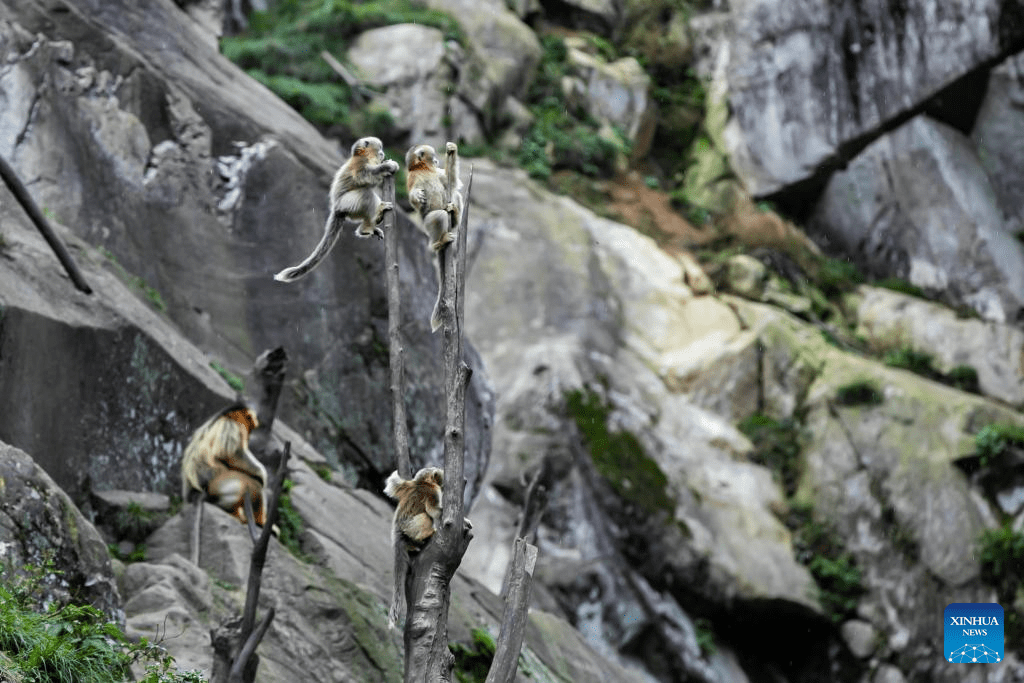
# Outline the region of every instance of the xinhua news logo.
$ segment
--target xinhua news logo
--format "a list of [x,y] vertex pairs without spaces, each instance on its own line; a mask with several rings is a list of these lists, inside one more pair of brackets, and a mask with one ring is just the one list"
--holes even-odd
[[1004,654],[1004,609],[996,603],[951,603],[944,610],[944,654],[947,661],[954,663],[997,663],[1002,661]]

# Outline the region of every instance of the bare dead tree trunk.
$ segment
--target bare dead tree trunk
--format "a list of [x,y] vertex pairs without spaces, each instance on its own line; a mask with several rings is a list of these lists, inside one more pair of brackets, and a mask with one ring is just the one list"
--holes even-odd
[[[404,349],[401,338],[400,278],[397,242],[397,227],[393,210],[385,213],[383,226],[386,276],[388,300],[388,320],[390,387],[392,400],[393,432],[396,455],[396,468],[402,479],[411,479],[413,475],[410,455],[407,420],[404,398]],[[395,180],[392,174],[384,177],[382,189],[383,201],[395,203]]]
[[13,169],[4,158],[0,156],[0,176],[55,254],[76,288],[86,294],[92,294],[91,288],[86,282],[63,242],[53,229]]
[[442,299],[446,408],[446,427],[444,437],[445,492],[441,523],[427,547],[412,559],[411,576],[407,597],[408,613],[405,631],[405,683],[451,682],[454,658],[448,647],[448,614],[450,603],[450,582],[472,538],[472,533],[464,523],[465,390],[471,373],[463,359],[462,348],[463,308],[460,301],[464,283],[464,262],[469,200],[472,183],[471,171],[462,218],[454,241],[442,254],[442,268],[446,269]]
[[277,347],[263,352],[254,363],[253,375],[259,392],[256,398],[257,403],[256,408],[259,425],[250,435],[250,448],[261,458],[267,455],[272,443],[272,429],[279,399],[286,375],[288,357],[283,347]]
[[538,552],[537,548],[522,538],[517,538],[514,544],[513,555],[508,574],[511,578],[506,595],[506,601],[503,613],[501,630],[497,642],[494,657],[485,683],[512,683],[517,671],[519,655],[524,637],[532,585],[532,579]]

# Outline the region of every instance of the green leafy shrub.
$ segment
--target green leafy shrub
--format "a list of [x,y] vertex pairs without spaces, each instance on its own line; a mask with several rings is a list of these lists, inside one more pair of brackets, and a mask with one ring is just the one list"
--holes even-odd
[[990,464],[992,460],[999,456],[1011,445],[1024,447],[1024,427],[1002,423],[994,423],[983,426],[974,436],[975,453],[979,456],[983,466]]
[[496,649],[496,642],[487,630],[479,628],[475,628],[471,630],[473,641],[471,648],[456,642],[449,644],[449,649],[455,657],[454,672],[458,683],[483,683],[486,679],[490,669]]
[[888,366],[907,370],[923,376],[937,379],[942,375],[934,368],[932,355],[927,352],[917,350],[909,346],[902,346],[885,353],[882,360]]
[[777,420],[767,415],[756,413],[743,420],[737,427],[754,443],[755,449],[750,458],[753,462],[767,467],[775,474],[787,496],[795,494],[801,473],[801,436],[798,424],[792,419]]
[[294,507],[290,499],[290,492],[294,486],[294,480],[285,479],[282,486],[278,507],[278,518],[277,523],[279,530],[279,541],[296,557],[304,561],[308,559],[301,549],[300,538],[305,525],[302,518]]
[[217,361],[210,361],[209,365],[214,370],[224,379],[231,388],[238,392],[244,391],[244,383],[242,379],[225,368],[222,364]]
[[944,382],[962,391],[973,393],[980,393],[980,387],[977,370],[970,365],[958,365],[946,373]]
[[793,532],[793,541],[797,561],[808,568],[819,589],[819,599],[826,614],[837,624],[855,613],[859,597],[863,595],[862,574],[852,554],[847,551],[841,539],[831,524],[816,520],[810,505],[793,505],[786,520],[787,525]]
[[858,380],[839,387],[835,397],[836,404],[846,406],[866,405],[868,406],[881,404],[884,399],[883,393],[876,383],[869,380]]
[[889,290],[923,299],[928,299],[927,295],[923,289],[905,280],[898,278],[885,278],[871,283],[876,287],[889,289]]
[[707,618],[696,618],[693,623],[695,630],[695,634],[698,646],[703,656],[707,657],[714,654],[717,650],[715,642],[715,636],[712,623]]
[[555,35],[541,36],[542,56],[537,72],[525,102],[535,117],[532,126],[527,132],[516,156],[517,162],[534,178],[546,180],[555,169],[572,169],[591,176],[607,176],[614,171],[616,156],[626,148],[621,138],[617,141],[606,139],[599,134],[597,124],[581,112],[568,110],[562,92],[562,80],[569,72],[567,48],[562,37]]
[[41,567],[23,567],[21,576],[13,576],[9,567],[1,573],[0,592],[0,653],[3,657],[3,674],[26,683],[119,683],[130,679],[129,666],[134,662],[146,662],[147,670],[142,683],[204,683],[201,675],[195,671],[182,672],[175,669],[173,659],[160,647],[145,640],[131,644],[116,624],[107,621],[103,613],[89,605],[51,603],[41,608],[42,578],[55,572],[51,561]]
[[363,31],[399,23],[415,23],[440,29],[447,39],[464,42],[458,23],[446,14],[419,6],[408,0],[383,0],[364,2],[353,0],[282,0],[272,4],[270,11],[253,13],[248,30],[240,35],[222,38],[221,52],[269,88],[312,123],[325,132],[347,138],[353,138],[370,130],[386,141],[394,127],[389,113],[374,106],[355,106],[351,89],[333,71],[320,55],[325,50],[336,57],[344,53],[352,39]]
[[844,259],[826,258],[819,261],[815,278],[815,284],[827,298],[831,299],[842,294],[852,291],[857,285],[864,282],[864,277],[852,261]]

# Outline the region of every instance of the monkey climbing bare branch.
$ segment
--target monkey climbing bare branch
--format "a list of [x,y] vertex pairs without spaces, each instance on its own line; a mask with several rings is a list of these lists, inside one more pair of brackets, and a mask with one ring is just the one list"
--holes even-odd
[[3,157],[0,157],[0,176],[11,192],[40,232],[55,254],[77,289],[87,294],[91,294],[92,290],[80,272],[63,242],[53,230],[49,223],[38,207],[14,170]]
[[533,577],[538,552],[538,548],[520,537],[515,540],[512,559],[508,574],[511,578],[507,592],[500,633],[497,640],[495,653],[485,683],[510,683],[514,681],[525,631]]
[[[393,412],[393,432],[396,456],[396,468],[402,479],[410,479],[412,475],[407,420],[404,398],[404,348],[401,341],[400,275],[399,269],[396,222],[393,210],[384,214],[384,244],[388,305],[388,321],[390,384]],[[384,177],[382,188],[383,202],[395,203],[395,181],[393,175]]]

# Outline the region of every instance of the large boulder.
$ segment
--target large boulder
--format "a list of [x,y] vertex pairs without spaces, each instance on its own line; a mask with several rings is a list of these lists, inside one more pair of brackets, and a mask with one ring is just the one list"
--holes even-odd
[[[389,112],[397,129],[404,134],[407,145],[429,144],[442,151],[446,141],[456,139],[452,132],[457,131],[459,140],[477,142],[484,138],[480,116],[470,115],[455,93],[455,85],[458,73],[469,68],[464,51],[445,40],[440,30],[415,24],[399,24],[366,31],[358,36],[347,51],[347,59],[367,82],[381,92],[374,101]],[[462,112],[463,116],[453,117],[452,112]],[[395,50],[396,45],[404,46],[402,50]]]
[[[723,680],[722,662],[710,663],[672,639],[652,613],[678,615],[679,624],[689,624],[686,613],[734,611],[738,619],[760,620],[764,604],[788,604],[787,612],[812,621],[818,609],[809,575],[794,559],[789,533],[773,514],[783,497],[768,471],[745,460],[752,445],[728,421],[695,405],[678,389],[674,380],[698,369],[745,334],[731,307],[710,296],[696,296],[684,283],[684,263],[660,251],[650,239],[538,188],[521,173],[475,162],[473,222],[469,251],[474,257],[467,283],[467,328],[479,346],[500,394],[494,433],[495,457],[486,492],[474,513],[486,520],[467,554],[465,568],[490,586],[498,586],[516,523],[516,507],[524,496],[521,480],[547,468],[550,501],[539,530],[538,579],[546,594],[568,612],[591,641],[612,643],[622,657],[642,657],[646,665],[702,680]],[[614,442],[611,466],[593,449]],[[662,587],[653,600],[645,588],[648,581]],[[581,439],[581,430],[599,430]]]
[[1021,217],[1024,212],[1024,174],[1020,173],[1021,161],[1024,157],[1024,114],[1021,110],[1021,103],[1024,99],[1024,55],[1017,54],[993,69],[988,79],[985,98],[978,113],[971,135],[971,140],[977,148],[980,163],[989,175],[994,190],[1008,221],[1012,222],[1015,230],[1024,228]]
[[[323,234],[330,178],[345,157],[294,111],[215,51],[197,25],[170,0],[147,4],[61,0],[55,5],[33,1],[0,4],[0,38],[7,66],[0,75],[0,151],[22,176],[35,200],[52,217],[110,254],[111,268],[121,269],[164,307],[167,319],[236,375],[244,375],[257,353],[283,345],[292,360],[278,413],[353,479],[378,488],[393,465],[387,346],[387,312],[382,244],[345,234],[317,272],[294,284],[275,283],[272,274],[305,258]],[[443,384],[440,335],[430,335],[428,320],[434,301],[434,269],[421,237],[403,213],[398,214],[404,323],[402,327],[412,450],[416,464],[440,462],[444,414],[437,410]],[[490,396],[484,369],[469,352],[474,377],[468,390],[467,471],[471,499],[488,460]],[[158,435],[169,411],[143,413]],[[187,396],[188,386],[167,385]]]
[[106,545],[96,530],[74,505],[68,496],[27,453],[0,441],[0,561],[5,568],[5,581],[10,582],[14,577],[6,574],[8,570],[17,574],[24,570],[49,568],[41,576],[45,602],[59,604],[70,602],[92,605],[106,614],[107,618],[117,622],[123,621],[121,602]]
[[729,67],[729,98],[732,115],[726,137],[733,168],[752,195],[767,195],[818,175],[821,170],[842,162],[861,141],[876,136],[888,123],[916,109],[948,85],[1001,57],[1024,49],[1024,26],[1019,5],[991,0],[913,0],[903,3],[819,0],[783,4],[770,0],[741,0],[729,3],[734,20]]
[[950,304],[968,306],[994,322],[1017,322],[1024,316],[1024,245],[1009,232],[990,180],[967,138],[949,126],[920,115],[872,143],[843,170],[833,174],[810,219],[813,230],[862,263],[867,271],[879,277],[896,276],[942,298]]

